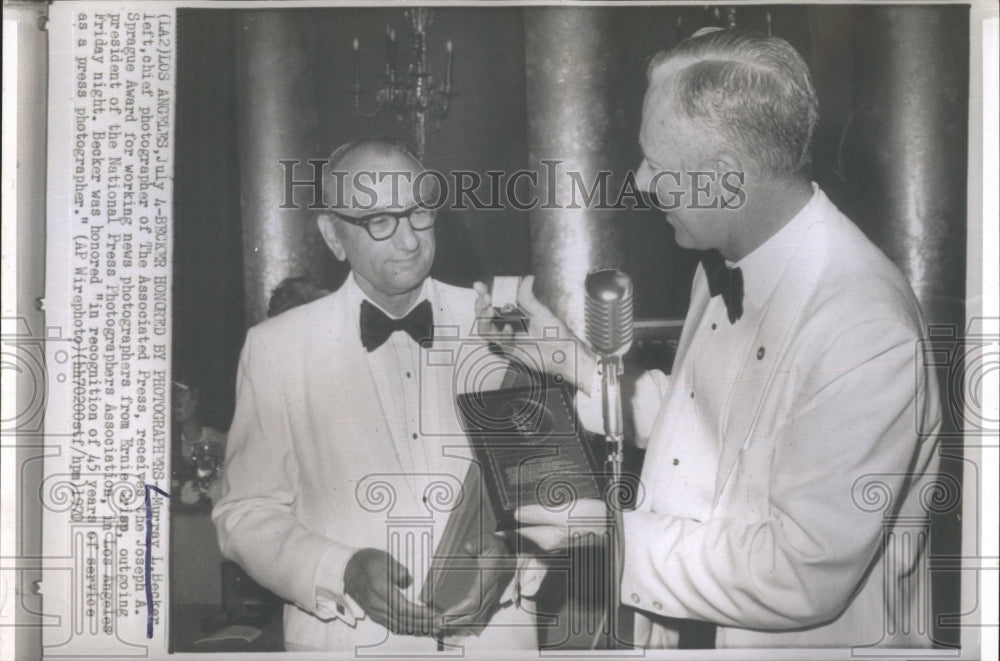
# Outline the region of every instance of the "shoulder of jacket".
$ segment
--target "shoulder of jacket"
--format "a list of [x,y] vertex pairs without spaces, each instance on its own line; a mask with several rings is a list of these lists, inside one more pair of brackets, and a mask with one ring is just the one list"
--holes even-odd
[[439,295],[450,299],[463,301],[470,300],[474,301],[477,295],[474,289],[467,287],[462,287],[448,284],[432,278],[432,283]]
[[270,346],[276,343],[286,343],[297,338],[304,338],[319,328],[329,328],[331,318],[337,317],[337,310],[345,304],[345,292],[343,288],[318,299],[291,309],[259,323],[248,329],[248,342],[252,335],[257,341]]

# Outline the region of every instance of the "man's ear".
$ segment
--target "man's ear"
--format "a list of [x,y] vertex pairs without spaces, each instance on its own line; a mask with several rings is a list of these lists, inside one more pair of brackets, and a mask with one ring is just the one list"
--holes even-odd
[[719,201],[728,209],[734,204],[733,187],[736,183],[742,186],[746,182],[747,174],[745,167],[748,162],[744,156],[733,150],[727,148],[723,148],[705,153],[699,160],[697,170],[715,174],[710,186],[711,194],[714,200]]
[[744,206],[747,198],[746,187],[749,179],[756,172],[748,170],[753,164],[747,157],[736,151],[725,149],[716,154],[715,166],[718,176],[715,193],[721,201],[723,209],[739,209]]
[[747,160],[743,155],[729,148],[707,149],[698,159],[697,170],[716,173],[716,182],[720,181],[728,172],[734,172],[745,173],[745,167]]
[[336,220],[328,214],[319,214],[317,217],[317,226],[325,242],[330,250],[339,261],[345,261],[346,257],[346,251],[340,239],[336,224]]
[[727,149],[722,149],[715,156],[715,168],[720,178],[729,172],[735,172],[739,173],[745,178],[747,161],[740,153]]

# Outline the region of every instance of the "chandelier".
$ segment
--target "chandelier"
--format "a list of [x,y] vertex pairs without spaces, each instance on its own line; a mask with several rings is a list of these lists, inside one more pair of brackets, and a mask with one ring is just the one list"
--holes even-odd
[[353,40],[354,75],[353,96],[354,109],[361,116],[371,118],[386,110],[396,115],[398,121],[404,125],[414,140],[418,157],[422,160],[425,155],[427,133],[437,130],[448,113],[450,98],[455,95],[452,90],[453,49],[451,39],[446,42],[447,63],[443,84],[435,86],[433,76],[427,63],[426,31],[433,22],[432,12],[424,7],[414,7],[404,12],[410,23],[413,34],[412,57],[404,75],[400,75],[398,69],[396,32],[387,21],[385,36],[385,57],[380,89],[376,92],[371,109],[366,111],[362,104],[361,51],[359,38]]

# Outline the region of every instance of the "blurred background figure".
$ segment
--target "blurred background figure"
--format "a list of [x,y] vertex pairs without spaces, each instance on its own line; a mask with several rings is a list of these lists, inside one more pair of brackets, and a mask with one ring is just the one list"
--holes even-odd
[[205,500],[215,502],[221,494],[221,474],[226,442],[226,433],[203,424],[199,411],[201,385],[192,374],[179,371],[172,382],[172,410],[175,429],[179,430],[179,444],[175,443],[175,466],[172,483],[175,491],[179,486],[181,502],[192,505]]
[[300,305],[310,302],[331,293],[329,289],[325,288],[317,279],[307,276],[285,278],[272,290],[267,313],[268,319]]

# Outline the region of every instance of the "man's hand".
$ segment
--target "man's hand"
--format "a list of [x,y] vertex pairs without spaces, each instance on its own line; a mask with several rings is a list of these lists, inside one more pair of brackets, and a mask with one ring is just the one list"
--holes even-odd
[[[540,301],[533,294],[534,276],[523,277],[518,288],[517,303],[529,319],[528,332],[531,338],[541,346],[545,373],[560,376],[588,395],[591,390],[592,380],[597,368],[597,359],[587,343],[576,336],[565,323]],[[568,339],[575,341],[577,347],[576,360],[560,362],[549,360],[562,352],[545,350],[545,342],[557,339],[563,342]]]
[[501,606],[500,598],[516,574],[517,558],[503,539],[495,535],[482,537],[478,544],[473,541],[466,544],[464,550],[468,555],[477,557],[478,573],[467,597],[443,613],[444,623],[444,634],[461,636],[478,634],[489,622]]
[[569,507],[556,511],[538,504],[522,506],[515,511],[515,518],[522,524],[517,530],[518,534],[536,544],[542,549],[550,552],[563,550],[571,546],[597,543],[608,532],[610,524],[606,505],[603,501],[595,499],[581,499],[576,501]]
[[[590,393],[592,379],[597,367],[597,360],[586,343],[579,339],[561,319],[535,297],[533,292],[534,276],[529,275],[522,278],[518,286],[517,303],[528,319],[527,332],[524,339],[541,348],[542,370],[551,375],[558,375],[585,392]],[[473,285],[479,295],[475,306],[479,334],[498,343],[508,354],[517,355],[512,346],[519,341],[510,324],[498,330],[493,323],[494,312],[490,295],[485,283],[477,282]],[[557,341],[561,344],[571,339],[577,344],[576,360],[567,360],[564,351],[545,351],[546,342]],[[560,362],[549,359],[559,355],[564,359]]]
[[397,635],[436,636],[440,626],[440,617],[430,608],[407,600],[401,591],[409,586],[412,580],[409,572],[388,553],[372,548],[364,548],[354,553],[348,561],[344,576],[345,591],[365,612],[374,621]]
[[509,339],[513,334],[513,329],[498,330],[493,323],[495,312],[488,286],[484,282],[475,281],[472,287],[478,294],[474,307],[477,324],[477,333],[482,337],[499,341],[505,338]]

